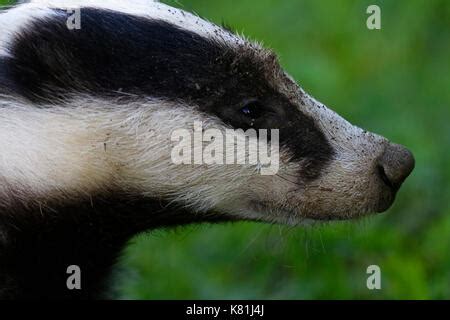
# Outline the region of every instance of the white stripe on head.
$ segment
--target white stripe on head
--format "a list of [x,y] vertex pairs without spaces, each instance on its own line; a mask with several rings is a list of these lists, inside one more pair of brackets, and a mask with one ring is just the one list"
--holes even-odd
[[248,205],[241,202],[257,197],[263,199],[270,195],[265,186],[276,178],[261,176],[254,165],[177,165],[171,160],[172,143],[170,138],[173,130],[184,128],[192,130],[194,121],[202,121],[204,129],[215,128],[224,131],[227,127],[217,118],[197,111],[191,106],[175,105],[162,101],[139,102],[122,105],[96,98],[79,97],[61,107],[55,105],[38,108],[25,102],[0,96],[0,138],[2,151],[0,155],[0,206],[7,206],[10,200],[20,196],[22,202],[72,199],[111,192],[123,192],[171,201],[198,212],[206,212],[212,209],[243,217],[249,217],[242,209]]

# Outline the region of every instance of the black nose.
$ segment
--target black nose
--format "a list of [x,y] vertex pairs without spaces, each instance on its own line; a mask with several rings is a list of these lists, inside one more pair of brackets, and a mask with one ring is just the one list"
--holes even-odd
[[401,145],[395,144],[390,143],[386,148],[383,154],[379,160],[378,169],[378,173],[383,182],[391,188],[397,191],[401,185],[404,181],[410,174],[414,168],[415,162],[413,154],[407,149]]

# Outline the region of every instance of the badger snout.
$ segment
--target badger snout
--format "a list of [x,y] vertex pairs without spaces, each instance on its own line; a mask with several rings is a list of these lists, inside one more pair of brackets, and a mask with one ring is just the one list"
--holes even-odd
[[[297,171],[299,181],[303,184],[302,188],[291,188],[296,191],[288,191],[287,202],[290,206],[298,208],[299,216],[310,218],[314,220],[338,220],[358,218],[373,213],[382,213],[391,207],[402,184],[411,173],[415,165],[414,156],[408,149],[401,145],[393,143],[381,135],[362,129],[348,121],[321,103],[306,94],[307,102],[304,107],[301,103],[298,108],[310,114],[318,128],[323,134],[332,150],[332,155],[320,168],[319,174],[312,179],[306,181],[304,172],[310,168],[307,162],[299,162],[300,171]],[[295,171],[286,171],[287,175],[282,169],[280,174],[289,177],[295,176]]]
[[396,192],[407,177],[408,177],[414,168],[415,164],[415,160],[413,155],[408,149],[403,146],[397,144],[389,143],[386,147],[382,155],[379,160],[378,167],[377,167],[379,176],[384,183],[390,188]]
[[397,192],[406,178],[410,175],[414,168],[415,164],[415,160],[413,154],[408,149],[401,145],[392,143],[388,143],[385,149],[380,157],[376,168],[377,174],[382,183],[385,190],[384,197],[382,196],[380,200],[377,212],[382,212],[387,210],[393,203]]

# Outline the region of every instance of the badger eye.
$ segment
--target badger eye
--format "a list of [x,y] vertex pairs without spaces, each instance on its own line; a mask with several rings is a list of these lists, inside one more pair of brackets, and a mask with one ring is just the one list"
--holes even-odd
[[255,120],[259,118],[262,114],[263,113],[263,109],[261,105],[256,101],[252,101],[252,102],[247,103],[244,107],[240,109],[240,111],[242,114],[250,119]]

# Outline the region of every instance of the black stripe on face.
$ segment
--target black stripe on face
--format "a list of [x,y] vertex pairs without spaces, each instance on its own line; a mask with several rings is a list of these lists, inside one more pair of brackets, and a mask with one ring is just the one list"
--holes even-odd
[[[166,100],[181,101],[198,106],[201,111],[218,116],[226,123],[236,128],[280,129],[280,142],[292,155],[293,160],[302,161],[307,168],[302,174],[302,179],[314,179],[333,156],[333,151],[323,134],[315,125],[313,119],[302,113],[281,93],[270,84],[269,77],[281,70],[274,56],[250,44],[230,46],[220,41],[206,38],[163,21],[143,18],[112,11],[87,8],[81,8],[81,30],[69,30],[66,25],[68,14],[59,10],[57,16],[35,21],[27,30],[16,38],[11,50],[14,60],[9,60],[8,77],[13,80],[15,91],[37,103],[52,101],[56,98],[64,99],[68,93],[85,92],[103,97],[126,97],[130,94],[142,97],[158,97]],[[250,104],[256,106],[259,115],[253,121],[251,116],[246,115],[240,110]]]
[[16,93],[18,92],[18,88],[16,86],[15,82],[11,76],[10,70],[13,65],[8,58],[2,57],[0,57],[0,93],[3,94],[9,94]]

